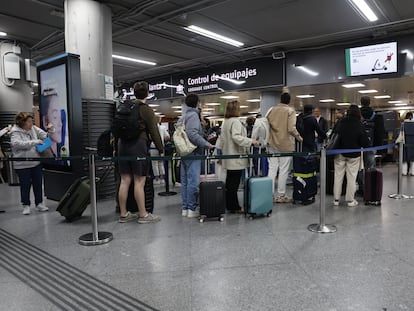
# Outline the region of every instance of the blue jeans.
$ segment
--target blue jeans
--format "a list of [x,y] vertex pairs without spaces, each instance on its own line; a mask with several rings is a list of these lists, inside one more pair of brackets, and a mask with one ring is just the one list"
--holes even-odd
[[181,185],[182,205],[182,209],[185,210],[189,209],[195,211],[198,205],[198,195],[200,178],[201,166],[201,160],[182,160],[181,163],[180,173],[181,175]]
[[20,186],[21,202],[24,205],[30,205],[30,189],[33,184],[33,189],[35,200],[35,204],[37,205],[43,202],[42,183],[42,165],[35,166],[37,167],[22,169],[16,169],[16,172],[19,177]]

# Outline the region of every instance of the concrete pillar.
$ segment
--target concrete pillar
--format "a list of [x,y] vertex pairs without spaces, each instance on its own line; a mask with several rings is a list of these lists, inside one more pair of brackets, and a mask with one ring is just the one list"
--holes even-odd
[[28,112],[32,112],[33,102],[32,88],[30,82],[26,81],[25,72],[24,59],[29,57],[29,52],[24,47],[14,48],[14,50],[20,50],[20,53],[14,54],[19,57],[20,71],[20,79],[12,80],[6,79],[3,74],[3,55],[11,54],[13,52],[13,47],[16,47],[16,44],[0,41],[0,53],[1,57],[0,72],[0,113],[9,112],[13,114],[20,111]]
[[96,1],[90,0],[65,0],[65,38],[66,52],[80,55],[82,94],[82,99],[103,99],[112,100],[113,92],[113,74],[112,51],[112,18],[110,8]]
[[274,106],[278,103],[280,103],[280,97],[281,93],[277,91],[265,91],[261,93],[260,110],[261,114],[264,116],[270,108]]

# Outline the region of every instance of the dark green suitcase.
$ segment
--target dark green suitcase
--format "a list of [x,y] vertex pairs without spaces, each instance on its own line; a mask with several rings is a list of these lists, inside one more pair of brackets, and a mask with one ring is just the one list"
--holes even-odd
[[61,215],[65,217],[68,222],[71,222],[80,218],[86,208],[90,202],[90,186],[88,177],[83,177],[78,179],[71,185],[67,191],[60,200],[56,211],[60,212]]

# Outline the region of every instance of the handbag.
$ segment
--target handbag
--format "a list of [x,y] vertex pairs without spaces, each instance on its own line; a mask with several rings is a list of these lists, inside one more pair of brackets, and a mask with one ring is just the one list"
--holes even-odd
[[327,144],[326,149],[327,150],[329,150],[338,149],[340,142],[340,137],[338,133],[337,132],[333,132]]
[[174,132],[173,137],[174,144],[176,148],[177,153],[181,156],[184,156],[190,154],[198,147],[193,144],[192,144],[187,135],[185,131],[185,127],[184,123],[180,123],[182,124],[177,125]]

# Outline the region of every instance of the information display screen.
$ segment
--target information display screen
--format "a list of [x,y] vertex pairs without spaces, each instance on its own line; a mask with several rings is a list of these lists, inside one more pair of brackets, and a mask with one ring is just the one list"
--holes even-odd
[[386,43],[345,49],[346,63],[346,75],[350,76],[371,75],[397,72],[397,42]]

